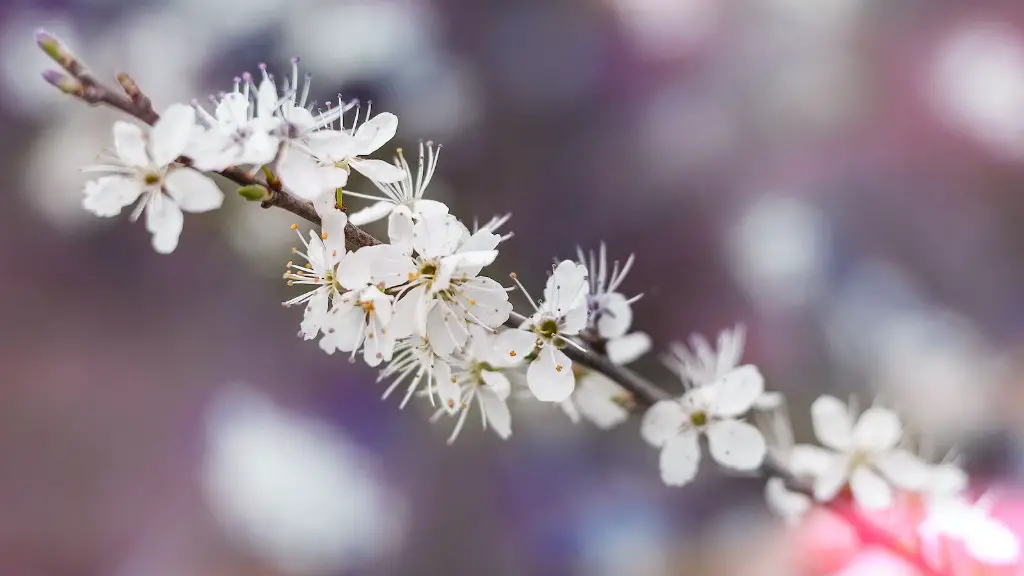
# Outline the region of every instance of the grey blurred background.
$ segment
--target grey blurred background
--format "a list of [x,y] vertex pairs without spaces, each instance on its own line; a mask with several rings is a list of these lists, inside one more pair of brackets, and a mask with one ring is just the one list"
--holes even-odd
[[[104,79],[127,70],[159,108],[230,88],[232,77],[263,62],[284,73],[293,55],[314,75],[313,94],[321,102],[342,93],[399,115],[399,146],[427,139],[445,144],[432,193],[466,221],[511,211],[514,239],[505,244],[494,277],[514,270],[538,292],[551,259],[606,241],[613,257],[638,256],[624,291],[647,294],[636,306],[636,326],[651,333],[658,349],[695,331],[711,334],[738,321],[749,326],[747,358],[761,366],[770,387],[788,393],[800,437],[808,438],[805,409],[817,394],[880,396],[945,445],[964,445],[980,475],[1013,482],[1019,469],[1015,435],[1024,413],[1018,373],[1024,319],[1024,5],[1017,0],[437,0],[433,1],[199,0],[21,0],[0,7],[0,158],[5,198],[0,220],[0,514],[0,573],[29,576],[453,574],[791,574],[775,559],[776,541],[757,480],[729,478],[707,465],[698,483],[681,491],[660,485],[656,452],[641,443],[634,420],[609,434],[569,422],[556,407],[513,406],[513,438],[505,443],[471,423],[454,446],[445,446],[450,424],[429,425],[427,408],[380,401],[374,372],[295,337],[302,311],[280,307],[290,293],[278,278],[294,241],[291,214],[261,210],[230,196],[224,210],[187,219],[180,247],[169,257],[154,254],[143,226],[92,217],[81,208],[82,168],[111,142],[112,111],[89,108],[56,92],[37,76],[49,64],[32,42],[36,27],[53,30]],[[669,388],[679,385],[653,353],[638,367]]]

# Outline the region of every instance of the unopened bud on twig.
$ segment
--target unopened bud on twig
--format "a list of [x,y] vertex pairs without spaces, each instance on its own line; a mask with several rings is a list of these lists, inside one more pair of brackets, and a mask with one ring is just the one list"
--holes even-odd
[[119,73],[116,77],[117,81],[127,96],[133,100],[133,101],[141,98],[142,94],[136,82],[126,73]]
[[41,29],[36,31],[36,40],[41,49],[52,59],[75,77],[82,71],[82,66],[75,57],[60,40],[50,33]]
[[67,94],[78,96],[83,94],[84,88],[81,83],[76,79],[66,75],[59,71],[55,70],[47,70],[42,73],[44,80],[57,88]]
[[268,190],[263,186],[256,184],[249,185],[243,186],[237,189],[238,194],[248,201],[263,201],[269,197]]

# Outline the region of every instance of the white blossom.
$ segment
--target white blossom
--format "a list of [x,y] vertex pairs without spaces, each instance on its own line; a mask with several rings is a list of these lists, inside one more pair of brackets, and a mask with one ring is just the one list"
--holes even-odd
[[497,341],[498,348],[510,358],[519,360],[530,359],[527,375],[528,386],[537,399],[544,402],[562,402],[572,394],[575,386],[571,360],[560,350],[568,345],[579,345],[568,338],[576,335],[586,327],[588,313],[587,306],[587,297],[589,290],[587,267],[566,259],[558,264],[546,284],[543,301],[539,306],[531,301],[536,313],[517,329],[507,330],[500,334]]
[[303,258],[307,263],[299,264],[289,261],[284,276],[289,285],[308,285],[314,288],[283,303],[286,306],[293,306],[306,302],[306,307],[300,333],[307,340],[315,338],[319,333],[326,317],[332,299],[343,292],[347,288],[357,287],[361,277],[343,283],[338,271],[339,265],[346,255],[344,239],[344,230],[347,220],[346,214],[338,210],[332,210],[321,215],[322,231],[320,235],[310,230],[308,242],[296,225],[292,225],[304,247],[304,252],[293,248],[293,253]]
[[645,332],[629,332],[633,318],[632,305],[641,298],[642,294],[628,298],[619,291],[619,287],[632,267],[635,256],[631,254],[622,267],[616,260],[609,271],[606,246],[602,243],[596,255],[593,251],[585,255],[581,249],[577,248],[577,261],[591,271],[588,301],[589,314],[587,329],[589,339],[600,341],[608,358],[614,363],[619,365],[631,363],[651,349],[651,339]]
[[506,403],[511,391],[511,383],[504,373],[509,364],[495,348],[496,336],[490,331],[478,325],[471,325],[471,336],[465,352],[449,363],[440,363],[437,367],[437,390],[442,406],[434,416],[434,421],[443,414],[458,415],[457,422],[448,440],[449,444],[453,443],[461,431],[475,400],[480,411],[483,429],[491,429],[504,440],[511,436],[511,416]]
[[690,339],[692,351],[681,344],[673,344],[669,353],[664,359],[665,363],[685,381],[694,386],[699,386],[715,382],[737,366],[743,353],[745,338],[745,327],[738,325],[731,330],[724,330],[718,334],[717,353],[701,334],[693,334]]
[[114,124],[115,156],[106,164],[89,167],[85,171],[108,173],[85,184],[84,208],[99,216],[110,217],[119,214],[122,209],[138,201],[130,219],[134,221],[145,211],[147,229],[152,233],[152,245],[158,253],[170,253],[176,248],[183,224],[183,212],[206,212],[220,207],[223,201],[223,194],[214,182],[196,170],[177,164],[176,159],[184,153],[189,145],[195,129],[195,111],[188,106],[176,104],[167,109],[147,135],[138,125],[120,121]]
[[812,405],[811,414],[815,435],[824,447],[802,445],[794,454],[794,466],[814,478],[814,498],[823,502],[832,500],[847,484],[859,506],[870,509],[886,509],[893,502],[893,487],[914,491],[923,489],[928,478],[927,467],[918,457],[906,450],[897,447],[902,435],[902,425],[897,415],[891,411],[880,407],[868,408],[855,422],[852,412],[842,401],[830,396],[821,396]]
[[[415,178],[400,148],[394,163],[404,174],[403,178],[394,182],[372,181],[384,196],[368,195],[346,190],[347,195],[376,201],[373,205],[353,213],[350,218],[353,224],[359,226],[379,220],[386,217],[416,220],[422,214],[448,214],[448,207],[440,202],[423,198],[423,195],[435,172],[440,146],[435,150],[432,144],[420,142],[418,169]],[[392,229],[404,223],[392,223]]]
[[406,176],[402,170],[386,162],[362,157],[376,151],[395,135],[398,123],[397,117],[390,113],[382,113],[365,121],[352,131],[324,129],[293,139],[282,149],[277,165],[277,171],[284,185],[295,194],[307,200],[315,200],[326,194],[344,186],[348,180],[350,169],[354,169],[375,182],[394,182]]
[[440,358],[429,343],[421,337],[415,335],[396,343],[392,359],[379,374],[378,381],[390,379],[390,383],[383,394],[382,399],[388,398],[394,390],[404,383],[408,384],[405,396],[400,404],[400,409],[404,407],[419,389],[424,379],[427,383],[426,393],[433,404],[436,389],[441,385],[438,379],[451,373],[448,363],[452,358]]
[[577,423],[582,417],[602,430],[608,430],[626,421],[629,415],[627,407],[633,403],[632,395],[612,380],[599,372],[578,368],[574,365],[576,376],[576,386],[570,397],[559,404],[572,422]]
[[765,439],[756,427],[738,419],[749,411],[763,391],[764,385],[763,378],[755,366],[747,365],[730,371],[713,383],[693,388],[679,399],[659,401],[646,411],[641,424],[641,435],[651,445],[661,449],[660,464],[662,480],[669,486],[681,486],[691,482],[697,472],[701,455],[699,436],[704,433],[708,439],[709,451],[713,459],[725,467],[744,471],[756,469],[764,460],[767,450]]
[[277,155],[280,141],[278,130],[282,122],[276,113],[278,109],[278,94],[271,81],[265,80],[257,90],[253,90],[252,77],[247,72],[243,77],[235,79],[234,90],[214,100],[215,106],[213,116],[194,101],[193,105],[207,126],[207,130],[202,131],[189,153],[198,169],[205,170],[222,170],[230,166],[252,165],[259,166],[271,163]]

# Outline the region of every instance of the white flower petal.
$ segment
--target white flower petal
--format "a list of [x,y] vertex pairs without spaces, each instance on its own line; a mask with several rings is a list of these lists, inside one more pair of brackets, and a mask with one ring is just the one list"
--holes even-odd
[[370,206],[352,213],[349,217],[354,226],[362,226],[374,222],[388,216],[392,213],[396,206],[393,202],[385,201],[379,201]]
[[431,347],[437,355],[443,358],[449,356],[462,347],[468,341],[469,333],[465,321],[452,311],[450,305],[446,302],[435,300],[427,315],[425,336]]
[[529,389],[538,400],[544,402],[560,402],[568,398],[572,393],[575,386],[575,380],[572,370],[572,362],[566,355],[553,346],[549,345],[542,348],[538,356],[530,365],[527,371],[527,378]]
[[893,502],[893,491],[889,484],[881,477],[869,468],[865,466],[859,466],[850,475],[850,487],[854,498],[859,506],[873,510],[883,510],[889,508]]
[[820,502],[827,502],[833,500],[848,482],[849,476],[849,459],[846,455],[840,454],[833,454],[829,463],[814,479],[814,498]]
[[146,138],[141,127],[135,124],[123,121],[116,121],[113,128],[116,153],[122,162],[130,166],[140,168],[148,168],[152,165],[146,149]]
[[390,214],[388,224],[388,236],[391,244],[406,254],[412,254],[414,247],[413,239],[414,235],[414,222],[412,214],[409,208],[403,205],[392,206],[393,209]]
[[123,208],[135,202],[142,193],[142,188],[137,180],[120,176],[106,176],[86,183],[83,204],[84,208],[95,215],[103,217],[110,217],[119,214]]
[[456,293],[456,297],[459,301],[473,317],[490,327],[501,326],[508,319],[513,308],[512,304],[508,300],[508,294],[499,283],[490,278],[484,277],[476,277],[462,283]]
[[[418,199],[413,202],[412,211],[418,215],[427,216],[431,216],[443,214],[448,214],[449,208],[443,203],[438,201],[427,199]],[[474,249],[492,249],[497,245],[487,245],[482,240],[483,236],[481,236],[481,244]]]
[[822,445],[832,449],[842,451],[851,447],[853,443],[853,424],[847,406],[835,397],[829,396],[821,396],[812,404],[811,411],[812,421],[815,434]]
[[409,256],[393,245],[381,244],[363,247],[356,251],[360,258],[365,258],[369,263],[373,283],[382,283],[387,287],[399,286],[410,281],[412,275],[418,271],[415,263]]
[[[589,316],[589,311],[584,298],[581,303],[575,307],[562,312],[562,320],[559,324],[559,332],[563,335],[575,335],[586,328]],[[546,305],[542,304],[542,310]]]
[[[260,84],[258,89],[256,101],[257,109],[257,116],[263,118],[267,118],[273,115],[276,108],[278,100],[278,92],[275,83],[267,77]],[[248,106],[248,102],[246,102],[246,110]]]
[[588,273],[585,266],[570,260],[564,260],[557,265],[554,271],[547,281],[544,292],[544,302],[540,308],[560,317],[566,314],[571,310],[585,304],[589,290]]
[[657,402],[645,411],[641,421],[640,432],[643,439],[652,446],[659,447],[663,446],[668,439],[677,435],[688,420],[688,416],[683,410],[679,402],[674,400],[663,400]]
[[426,289],[422,286],[418,286],[405,294],[397,301],[394,307],[394,315],[388,327],[388,329],[396,339],[400,339],[412,336],[416,330],[416,326],[420,323],[416,317],[421,311],[420,301],[424,298]]
[[660,471],[663,482],[669,486],[682,486],[692,481],[698,472],[701,455],[698,439],[698,434],[693,430],[686,430],[666,440],[660,454]]
[[357,305],[354,297],[349,297],[337,302],[327,315],[322,329],[325,335],[320,341],[320,347],[330,355],[336,350],[344,352],[351,352],[357,349],[362,343],[365,336],[365,312]]
[[389,163],[375,159],[354,158],[349,161],[349,165],[361,174],[374,181],[380,183],[392,183],[402,180],[405,176],[405,172],[401,169]]
[[319,158],[333,163],[343,161],[356,154],[355,142],[351,136],[344,132],[329,130],[323,130],[309,134],[308,139],[311,150]]
[[488,427],[493,430],[503,439],[508,439],[511,435],[511,417],[509,409],[505,401],[488,389],[483,389],[478,392],[478,397],[480,400],[481,406],[486,416]]
[[[325,260],[331,264],[337,263],[346,256],[345,230],[348,220],[347,215],[340,210],[331,209],[321,212],[321,233],[327,237],[323,239],[326,256]],[[351,286],[342,282],[345,287],[352,288],[369,282],[367,280]],[[369,277],[369,265],[367,264],[366,276]]]
[[271,163],[277,155],[280,145],[280,139],[269,132],[260,130],[255,130],[245,141],[241,157],[237,161],[238,164],[248,164],[259,166]]
[[605,348],[606,354],[611,362],[617,365],[623,365],[628,364],[638,359],[650,350],[652,345],[651,338],[645,333],[639,331],[607,341]]
[[182,104],[175,104],[170,106],[152,128],[149,141],[149,150],[153,163],[157,166],[164,166],[169,164],[184,152],[192,136],[195,125],[195,109],[190,106]]
[[763,435],[757,428],[750,424],[742,421],[726,419],[711,424],[706,431],[709,443],[709,451],[712,457],[720,464],[732,469],[745,471],[755,469],[761,465],[767,453],[767,446]]
[[620,337],[626,334],[632,322],[633,316],[631,308],[625,296],[615,291],[604,295],[598,303],[600,310],[597,321],[597,330],[600,337],[607,339],[612,339]]
[[438,258],[451,255],[455,252],[462,238],[462,226],[455,217],[448,215],[438,215],[423,218],[414,224],[413,243],[416,251],[424,258]]
[[915,455],[907,450],[900,449],[878,455],[873,460],[874,465],[885,479],[901,489],[909,491],[920,491],[925,489],[932,476],[932,472],[927,464]]
[[492,394],[500,401],[505,402],[509,396],[511,391],[511,384],[506,376],[499,372],[487,370],[482,370],[480,373],[481,377]]
[[533,351],[536,346],[537,340],[536,335],[528,331],[516,329],[507,329],[496,336],[494,343],[497,357],[505,359],[509,362],[520,362]]
[[188,168],[172,169],[165,179],[164,184],[165,189],[183,211],[196,213],[210,211],[218,208],[222,205],[224,198],[223,192],[211,179],[196,171]]
[[327,315],[329,303],[329,293],[326,289],[320,288],[315,291],[313,296],[308,301],[300,327],[301,334],[305,340],[310,340],[314,338],[318,335]]
[[720,377],[718,381],[713,384],[714,396],[712,410],[714,414],[723,417],[735,417],[743,415],[751,409],[753,405],[764,391],[764,382],[763,377],[756,366],[748,364],[734,369]]
[[375,116],[358,127],[355,134],[359,156],[369,154],[377,150],[393,138],[397,132],[398,118],[394,114],[385,112]]
[[[317,162],[314,158],[305,153],[286,146],[281,153],[277,163],[277,173],[285,187],[290,191],[303,199],[313,201],[334,190],[338,187],[344,186],[344,182],[335,186],[336,181],[329,182],[325,179]],[[335,170],[341,174],[345,174],[345,170]],[[342,180],[341,175],[337,175],[335,180]]]
[[789,522],[797,521],[809,511],[812,505],[812,500],[802,493],[790,491],[781,478],[774,477],[767,480],[765,491],[766,502],[770,510],[779,517]]
[[794,445],[790,450],[787,461],[791,471],[795,476],[816,478],[821,475],[826,474],[836,459],[836,454],[819,446],[804,444]]
[[152,245],[157,252],[163,254],[169,254],[176,248],[183,225],[183,214],[181,210],[173,200],[163,195],[158,195],[148,203],[145,210],[146,214],[146,227],[152,234]]
[[880,451],[892,449],[897,445],[902,434],[902,425],[898,417],[892,410],[875,407],[867,410],[861,415],[854,429],[854,440],[857,447],[870,451]]
[[449,414],[454,414],[461,408],[461,389],[452,373],[450,366],[444,362],[439,362],[434,369],[434,374],[436,378],[436,391],[441,404]]
[[625,391],[612,381],[598,373],[587,373],[578,379],[575,391],[572,398],[581,414],[599,428],[606,430],[613,428],[627,420],[629,413],[616,399],[625,395]]

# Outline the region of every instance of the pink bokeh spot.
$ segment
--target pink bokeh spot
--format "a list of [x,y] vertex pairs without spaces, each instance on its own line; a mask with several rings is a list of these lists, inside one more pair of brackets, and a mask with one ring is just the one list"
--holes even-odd
[[[987,576],[1024,576],[1024,565],[1019,558],[1014,563],[1000,565],[982,562],[968,553],[963,542],[945,535],[921,534],[920,528],[927,515],[918,498],[899,497],[894,508],[881,513],[856,510],[856,514],[866,523],[884,531],[889,537],[889,548],[861,537],[845,516],[844,503],[833,503],[834,509],[819,508],[811,512],[793,531],[791,537],[792,553],[798,573],[814,576],[917,576],[936,573],[954,576],[983,574]],[[991,517],[1003,523],[1016,536],[1024,535],[1024,498],[1005,496],[993,502]],[[900,546],[925,560],[933,571],[926,573],[894,548]]]

